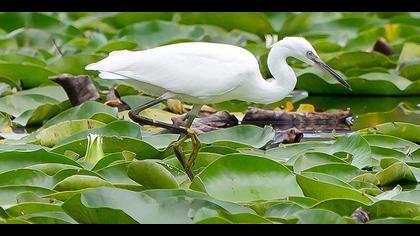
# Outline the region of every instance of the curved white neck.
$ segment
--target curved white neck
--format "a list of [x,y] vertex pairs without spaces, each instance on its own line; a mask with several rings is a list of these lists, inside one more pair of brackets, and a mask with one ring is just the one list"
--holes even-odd
[[267,104],[276,102],[286,97],[290,93],[292,92],[295,87],[297,81],[296,76],[292,68],[286,63],[286,58],[294,54],[288,48],[283,46],[280,41],[273,46],[269,53],[267,63],[270,71],[274,78],[273,80],[266,80],[262,79],[259,83],[255,85],[251,96],[252,102]]

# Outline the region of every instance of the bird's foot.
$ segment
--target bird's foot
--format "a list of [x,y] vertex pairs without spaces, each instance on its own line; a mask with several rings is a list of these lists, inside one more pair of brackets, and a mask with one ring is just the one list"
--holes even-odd
[[[192,129],[187,129],[187,133],[180,138],[180,139],[171,143],[169,147],[173,147],[175,154],[177,158],[180,162],[191,181],[194,177],[194,174],[192,170],[192,168],[198,155],[199,150],[201,146],[201,144],[197,136]],[[190,138],[192,142],[192,149],[188,159],[186,159],[182,149],[183,143]]]

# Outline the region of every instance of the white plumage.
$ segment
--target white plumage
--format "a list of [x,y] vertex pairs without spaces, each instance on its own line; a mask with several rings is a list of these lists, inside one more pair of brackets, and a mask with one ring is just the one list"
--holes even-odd
[[102,72],[98,75],[104,79],[122,79],[140,88],[149,95],[160,96],[164,94],[170,94],[174,97],[186,102],[197,104],[211,104],[233,99],[259,103],[270,103],[275,102],[285,97],[294,89],[296,82],[296,77],[292,69],[286,64],[286,57],[292,56],[314,66],[314,58],[318,58],[316,52],[306,40],[300,37],[287,37],[273,45],[268,58],[268,66],[275,80],[265,80],[260,72],[258,61],[252,53],[240,47],[224,44],[197,42],[182,43],[163,46],[151,49],[139,51],[130,51],[126,50],[111,52],[108,57],[96,63],[91,64],[86,67],[87,70],[96,70]]
[[[274,79],[266,80],[261,75],[258,62],[254,55],[246,50],[236,46],[221,44],[197,42],[174,44],[141,51],[133,52],[125,50],[113,52],[106,58],[96,63],[88,65],[85,69],[101,71],[99,76],[104,79],[121,79],[136,85],[147,93],[159,97],[152,101],[130,110],[129,115],[132,120],[140,124],[156,125],[164,128],[175,129],[184,134],[172,146],[178,159],[181,163],[190,179],[194,179],[194,174],[191,168],[197,156],[200,145],[199,140],[194,133],[188,130],[203,104],[211,104],[235,99],[258,103],[273,103],[287,96],[294,88],[296,84],[296,77],[294,71],[286,62],[287,57],[291,56],[311,65],[318,65],[322,69],[327,72],[347,87],[350,87],[342,78],[324,63],[320,59],[311,45],[305,39],[298,37],[287,37],[272,46],[267,59],[268,66]],[[176,98],[182,101],[194,104],[184,128],[142,117],[138,115],[140,111],[169,98]],[[192,141],[192,150],[189,157],[186,161],[182,154],[182,146],[188,136]]]

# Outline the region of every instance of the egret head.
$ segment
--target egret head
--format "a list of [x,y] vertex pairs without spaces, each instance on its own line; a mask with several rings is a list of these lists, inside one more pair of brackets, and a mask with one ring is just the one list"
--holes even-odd
[[309,65],[317,67],[324,71],[343,85],[347,88],[351,90],[351,86],[336,72],[330,67],[322,61],[315,50],[312,46],[307,40],[302,37],[285,37],[282,41],[282,46],[287,48],[290,50],[291,56],[296,58]]

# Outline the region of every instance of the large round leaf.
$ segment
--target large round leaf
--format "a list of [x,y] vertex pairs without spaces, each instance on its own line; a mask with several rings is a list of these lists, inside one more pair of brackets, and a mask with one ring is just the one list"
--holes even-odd
[[229,146],[240,146],[249,146],[257,148],[261,148],[269,142],[273,140],[274,136],[274,130],[270,127],[261,128],[257,126],[249,125],[241,125],[230,128],[213,131],[201,134],[199,137],[200,141],[205,144],[209,144]]
[[0,62],[0,77],[6,77],[11,79],[14,81],[22,81],[22,88],[32,88],[44,84],[52,84],[52,80],[51,82],[47,77],[55,75],[55,73],[43,67],[31,64],[22,64],[6,63]]
[[357,131],[361,133],[372,134],[380,134],[393,136],[402,138],[406,140],[418,143],[420,142],[420,125],[408,123],[400,122],[394,122],[390,123],[386,123],[377,125],[373,128],[366,128],[368,129]]
[[100,127],[104,125],[103,123],[95,120],[86,119],[82,120],[75,120],[65,121],[51,126],[47,128],[40,131],[36,136],[37,139],[41,145],[51,147],[55,145],[66,138],[70,137],[74,134],[81,132],[85,130]]
[[23,151],[21,152],[17,151],[13,151],[0,153],[0,173],[5,171],[27,167],[32,166],[37,164],[50,163],[55,163],[71,165],[77,167],[82,167],[78,163],[62,155],[57,154],[48,152],[42,149],[38,150],[32,151]]
[[298,174],[297,181],[302,189],[305,196],[311,197],[320,200],[324,200],[334,198],[346,198],[355,200],[360,201],[364,203],[371,203],[372,201],[371,199],[361,192],[355,189],[321,181],[303,176]]
[[74,107],[73,107],[59,114],[53,118],[49,120],[44,124],[43,128],[45,128],[58,123],[71,120],[89,119],[93,117],[95,114],[102,113],[106,113],[116,117],[117,113],[117,110],[101,103],[93,101],[88,101],[78,106]]
[[179,186],[175,178],[165,167],[158,163],[154,161],[148,160],[142,160],[140,161],[136,161],[131,163],[128,168],[128,176],[135,181],[148,188],[166,189],[178,188]]
[[206,191],[211,196],[223,200],[237,202],[244,202],[258,200],[270,200],[288,197],[289,196],[302,196],[301,190],[297,184],[294,174],[286,167],[274,161],[260,157],[242,154],[230,154],[220,158],[211,164],[192,181],[191,188],[193,189]]
[[181,23],[186,24],[207,24],[216,25],[222,27],[226,30],[239,29],[256,34],[263,36],[266,34],[274,33],[274,30],[269,22],[267,18],[264,14],[255,12],[243,12],[239,13],[227,12],[191,12],[187,13],[182,13],[181,18]]
[[136,222],[141,223],[193,223],[192,217],[195,212],[202,208],[218,209],[222,210],[222,208],[208,201],[201,199],[197,199],[181,196],[158,199],[153,198],[144,193],[114,188],[104,187],[99,187],[74,196],[63,204],[63,209],[73,218],[80,223],[101,223],[105,222],[110,223]]
[[91,128],[87,130],[82,131],[70,136],[59,142],[61,144],[67,143],[84,138],[86,138],[90,134],[94,134],[106,136],[119,136],[126,137],[141,138],[140,126],[135,123],[126,121],[122,121],[118,120],[110,123],[106,125],[95,128]]

